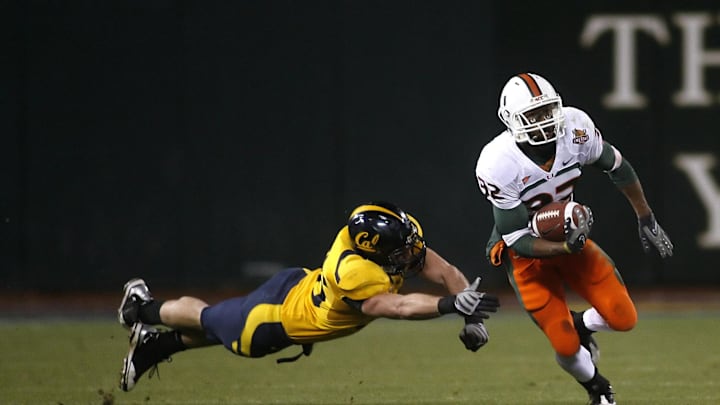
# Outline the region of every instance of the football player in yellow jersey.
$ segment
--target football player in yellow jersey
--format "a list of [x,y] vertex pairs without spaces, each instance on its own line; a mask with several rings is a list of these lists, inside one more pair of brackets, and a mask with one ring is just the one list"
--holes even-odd
[[[339,231],[321,267],[314,270],[303,268],[290,268],[278,273],[250,294],[210,305],[198,298],[186,296],[166,301],[154,299],[144,281],[136,277],[124,285],[124,295],[118,311],[119,323],[130,330],[130,347],[121,371],[120,389],[130,391],[145,372],[173,354],[188,349],[222,344],[235,354],[247,357],[261,357],[294,345],[302,345],[303,352],[296,356],[276,360],[280,362],[297,360],[302,354],[309,355],[314,343],[346,336],[356,332],[376,318],[409,319],[428,319],[451,313],[461,314],[466,320],[459,337],[468,350],[476,351],[488,341],[488,334],[482,321],[488,317],[487,312],[496,312],[499,303],[497,297],[477,291],[480,279],[476,279],[471,285],[461,271],[426,246],[419,221],[391,203],[375,202],[360,205],[353,210],[346,225]],[[446,297],[420,293],[398,294],[404,279],[417,273],[430,281],[444,286],[449,293]],[[171,330],[160,331],[149,325],[164,325]]]

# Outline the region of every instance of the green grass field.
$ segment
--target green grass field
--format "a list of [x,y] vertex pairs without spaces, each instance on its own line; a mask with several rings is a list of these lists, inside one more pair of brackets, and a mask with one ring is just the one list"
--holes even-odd
[[[172,363],[160,365],[160,378],[144,376],[133,392],[125,393],[116,388],[122,358],[127,350],[126,332],[111,320],[79,321],[0,321],[0,404],[417,404],[585,404],[584,390],[556,365],[549,344],[525,315],[516,312],[497,315],[488,322],[492,339],[489,345],[475,353],[465,351],[457,337],[461,319],[441,319],[422,322],[378,320],[354,336],[317,345],[312,355],[290,364],[276,364],[274,359],[298,353],[300,348],[288,349],[278,354],[260,359],[239,358],[219,346],[174,355]],[[637,328],[629,333],[597,334],[602,352],[599,367],[616,388],[618,404],[720,404],[720,355],[716,349],[720,330],[720,314],[689,312],[666,315],[642,314]]]

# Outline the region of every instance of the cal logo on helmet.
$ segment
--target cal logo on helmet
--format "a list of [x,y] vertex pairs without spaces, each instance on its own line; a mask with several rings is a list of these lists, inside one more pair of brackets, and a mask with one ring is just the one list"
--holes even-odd
[[366,252],[371,253],[376,253],[377,249],[376,247],[380,239],[380,234],[376,234],[370,238],[370,234],[367,232],[359,232],[355,237],[354,241],[357,248]]

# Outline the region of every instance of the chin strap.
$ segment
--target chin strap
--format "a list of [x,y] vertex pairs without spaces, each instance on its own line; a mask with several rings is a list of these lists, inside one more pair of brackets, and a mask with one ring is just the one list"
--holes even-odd
[[282,363],[293,362],[299,359],[302,355],[308,356],[312,353],[313,345],[314,344],[303,344],[302,347],[302,352],[294,356],[290,357],[277,359],[276,361],[278,364]]

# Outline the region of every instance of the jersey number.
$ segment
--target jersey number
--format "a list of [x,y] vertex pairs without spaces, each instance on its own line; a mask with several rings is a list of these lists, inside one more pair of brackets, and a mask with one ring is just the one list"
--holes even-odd
[[[533,212],[539,209],[545,205],[553,201],[553,195],[546,193],[541,193],[524,202],[525,206],[527,207],[528,211]],[[573,193],[574,185],[579,177],[575,177],[556,187],[555,192],[555,196],[559,200],[564,200]]]
[[[320,307],[322,302],[326,300],[326,295],[324,289],[327,285],[325,280],[321,273],[319,274],[316,280],[315,288],[313,288],[312,299],[313,303],[316,307]],[[316,294],[316,290],[320,290],[317,292]]]
[[490,183],[488,183],[479,177],[477,177],[479,187],[481,191],[488,199],[493,200],[499,200],[503,198],[498,196],[500,189],[496,186]]

